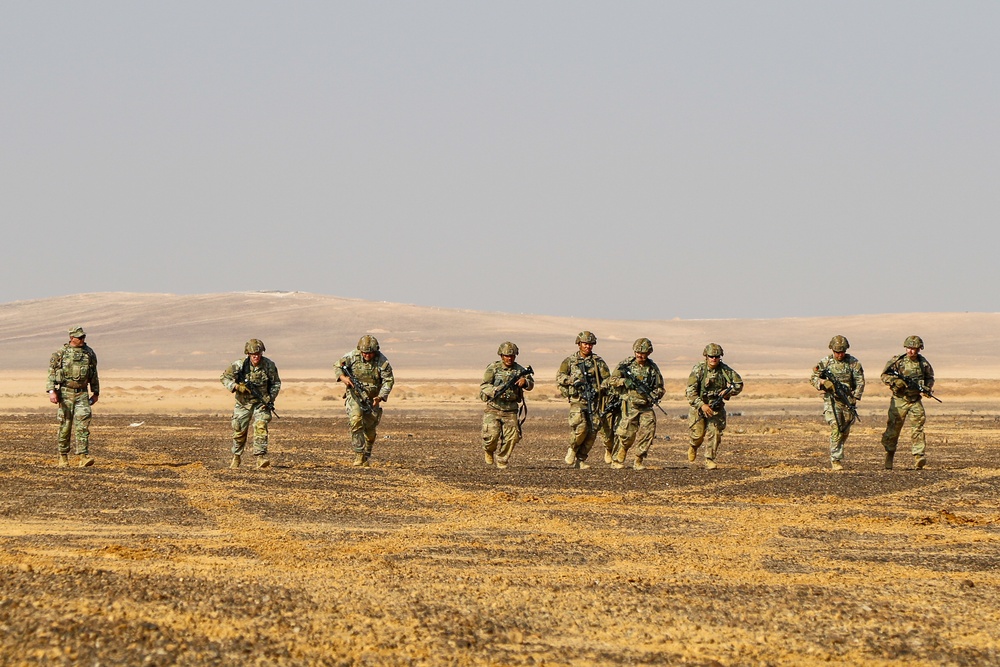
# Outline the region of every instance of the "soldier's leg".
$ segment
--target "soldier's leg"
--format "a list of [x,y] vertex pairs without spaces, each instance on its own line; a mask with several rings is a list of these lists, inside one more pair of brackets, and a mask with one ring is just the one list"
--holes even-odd
[[486,463],[492,466],[495,460],[495,454],[500,440],[501,430],[501,425],[498,417],[496,413],[488,410],[484,413],[481,432]]
[[613,453],[613,465],[620,468],[624,463],[628,450],[634,442],[638,431],[640,413],[634,409],[631,405],[626,405],[623,410],[622,415],[615,433],[616,439],[615,449]]
[[75,395],[73,418],[76,441],[77,454],[85,458],[89,453],[89,432],[92,415],[92,410],[89,401],[89,396],[87,392],[81,392]]
[[614,446],[614,436],[612,423],[613,419],[612,415],[607,415],[598,421],[597,428],[597,432],[604,446],[605,454],[604,452],[605,463],[611,463]]
[[926,461],[925,455],[926,441],[924,430],[926,415],[922,401],[912,402],[909,412],[911,423],[912,451],[917,467],[921,468],[925,465]]
[[635,441],[635,462],[634,467],[642,470],[644,461],[648,453],[655,438],[656,428],[656,418],[655,414],[652,410],[648,410],[641,413],[639,417],[638,426]]
[[60,399],[59,410],[58,446],[60,455],[69,455],[71,448],[70,442],[73,425],[74,406],[72,398],[68,398],[69,395],[64,393]]
[[697,451],[704,441],[706,432],[706,419],[700,411],[692,407],[689,410],[688,423],[689,421],[689,445],[688,458],[691,462],[695,461],[697,455]]
[[588,438],[588,427],[586,422],[586,418],[580,406],[576,405],[571,405],[568,418],[568,423],[571,431],[568,450],[565,459],[566,465],[574,465],[578,457],[578,451]]
[[520,441],[521,435],[516,413],[509,413],[501,417],[500,422],[500,426],[502,433],[502,438],[496,453],[496,462],[499,467],[506,467],[512,454],[515,445]]
[[727,413],[723,407],[712,417],[707,419],[705,429],[706,450],[705,455],[707,468],[712,468],[716,467],[716,462],[721,444],[722,434],[726,427],[726,423]]
[[374,443],[377,437],[377,428],[380,422],[383,411],[380,407],[375,407],[370,413],[366,413],[363,418],[365,443],[364,452],[365,461],[367,462],[371,455]]
[[252,452],[254,456],[266,456],[268,449],[268,425],[271,419],[271,413],[258,404],[252,412],[253,434]]
[[231,424],[232,426],[232,437],[233,443],[231,451],[235,458],[242,456],[247,439],[249,426],[251,418],[251,411],[247,408],[240,405],[235,405]]
[[[838,414],[834,413],[835,408],[831,408],[824,411],[824,416],[830,427],[829,448],[831,464],[842,461],[843,455],[843,444],[846,439],[846,433],[842,431],[837,420]],[[849,417],[840,412],[839,415],[845,426],[845,430],[850,428],[846,425]]]
[[886,428],[882,436],[881,441],[882,445],[887,453],[895,453],[898,441],[905,419],[906,412],[905,401],[892,397],[888,411]]

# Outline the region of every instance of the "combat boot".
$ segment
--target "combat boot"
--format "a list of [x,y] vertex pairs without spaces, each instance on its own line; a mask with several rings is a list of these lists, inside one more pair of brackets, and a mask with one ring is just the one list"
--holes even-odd
[[574,464],[574,468],[579,469],[588,469],[592,467],[583,460],[577,459]]
[[508,468],[508,459],[496,458],[496,467],[499,469],[504,469]]
[[687,455],[689,462],[694,462],[697,457],[697,448],[693,446],[689,446]]
[[94,459],[87,454],[81,454],[78,463],[78,467],[89,467],[94,465]]
[[845,468],[840,460],[831,460],[831,466],[832,470],[837,471],[841,471]]
[[266,455],[261,455],[257,457],[256,466],[259,469],[266,468],[270,466],[270,461]]
[[241,464],[241,457],[238,455],[233,455],[229,467],[231,469],[238,469]]
[[371,454],[369,452],[365,452],[363,455],[361,466],[366,468],[370,467],[370,458]]
[[484,460],[487,465],[494,465],[495,461],[494,454],[488,451],[484,451]]
[[60,467],[68,467],[69,463],[69,458],[68,454],[59,453],[59,456],[57,466]]
[[884,470],[892,470],[893,468],[894,451],[887,451],[885,455],[884,462]]
[[575,449],[571,447],[568,450],[564,460],[567,465],[574,465],[577,459]]
[[633,466],[633,470],[645,470],[644,461],[645,456],[637,456],[634,461]]
[[711,459],[706,459],[705,464],[705,468],[708,470],[713,470],[717,468],[718,467],[715,461]]
[[614,469],[623,469],[625,464],[617,461],[613,461],[610,466]]
[[611,464],[613,459],[612,458],[612,454],[611,450],[606,448],[605,450],[604,457],[604,462],[607,464]]
[[362,467],[365,463],[365,459],[363,453],[359,452],[356,453],[352,463],[352,467]]
[[926,457],[923,455],[916,455],[914,458],[914,464],[916,469],[923,469],[926,464]]

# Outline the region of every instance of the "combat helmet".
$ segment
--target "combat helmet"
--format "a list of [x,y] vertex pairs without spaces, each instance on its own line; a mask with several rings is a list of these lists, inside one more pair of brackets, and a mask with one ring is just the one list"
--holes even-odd
[[378,340],[373,335],[364,335],[358,340],[357,349],[363,353],[374,353],[379,352],[380,349]]
[[840,353],[841,352],[846,352],[850,345],[848,340],[843,335],[836,335],[831,339],[828,347],[834,352]]
[[593,345],[597,343],[597,338],[592,332],[588,331],[582,331],[576,336],[575,343],[578,344],[583,343],[587,343]]
[[253,354],[262,354],[265,350],[264,343],[259,339],[255,338],[250,340],[245,344],[244,353],[248,355]]
[[722,357],[724,354],[723,348],[719,345],[715,343],[710,343],[703,349],[703,357]]
[[78,326],[77,327],[71,328],[68,333],[71,338],[85,339],[86,334],[82,328]]
[[903,346],[907,348],[912,348],[920,350],[924,349],[924,344],[920,336],[912,335],[905,339]]
[[517,345],[510,341],[506,341],[501,344],[498,349],[498,355],[503,356],[517,356],[519,352]]
[[636,340],[632,345],[633,352],[639,353],[650,354],[653,350],[653,346],[651,342],[648,338],[643,337]]

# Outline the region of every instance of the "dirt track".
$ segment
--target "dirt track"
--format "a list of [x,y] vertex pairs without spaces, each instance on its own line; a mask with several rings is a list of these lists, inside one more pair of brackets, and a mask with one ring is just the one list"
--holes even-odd
[[388,409],[371,470],[351,469],[344,419],[286,418],[272,424],[272,470],[227,470],[228,417],[151,417],[135,428],[126,417],[96,415],[93,436],[94,469],[56,469],[52,416],[3,417],[1,427],[6,453],[0,466],[0,663],[7,664],[739,664],[874,664],[979,665],[1000,663],[996,629],[1000,624],[1000,467],[994,452],[1000,425],[993,416],[929,416],[929,468],[916,472],[901,452],[897,471],[882,471],[877,424],[868,419],[848,444],[847,472],[827,472],[824,425],[814,419],[732,417],[717,471],[687,464],[682,421],[662,419],[647,471],[611,470],[594,455],[590,471],[564,466],[564,411],[535,411],[510,470],[486,468],[477,445],[480,414],[472,410],[432,416]]

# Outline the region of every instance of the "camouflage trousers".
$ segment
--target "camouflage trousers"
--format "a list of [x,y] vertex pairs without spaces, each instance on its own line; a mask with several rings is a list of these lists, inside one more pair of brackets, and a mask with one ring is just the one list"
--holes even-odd
[[271,413],[260,403],[256,401],[247,405],[235,404],[232,420],[232,453],[236,456],[242,456],[247,442],[251,423],[253,424],[252,452],[253,456],[261,456],[266,454],[268,449],[268,425],[272,417]]
[[844,456],[844,446],[849,436],[854,419],[850,411],[839,403],[832,404],[827,400],[824,411],[824,417],[830,428],[830,461],[842,461]]
[[655,437],[656,427],[656,417],[652,409],[638,407],[626,401],[622,405],[621,416],[615,431],[615,445],[613,455],[613,460],[618,463],[624,463],[628,450],[635,446],[635,457],[646,457]]
[[77,445],[77,454],[89,454],[89,431],[92,415],[89,394],[85,389],[79,391],[63,387],[60,392],[58,442],[58,449],[60,454],[69,454],[71,447],[70,443],[71,435],[74,431]]
[[911,422],[912,455],[917,456],[924,456],[926,444],[924,429],[926,417],[924,407],[921,400],[909,401],[905,398],[893,396],[889,409],[886,429],[881,438],[881,442],[886,452],[896,452],[897,445],[905,420],[909,415]]
[[582,461],[586,460],[599,434],[606,449],[612,451],[614,439],[611,427],[611,415],[606,415],[603,419],[594,414],[589,421],[583,409],[583,404],[574,402],[570,406],[568,422],[571,430],[569,448],[576,452],[576,458]]
[[482,425],[482,431],[483,449],[490,454],[495,454],[497,464],[506,464],[509,460],[514,447],[521,439],[521,429],[518,419],[517,411],[501,411],[493,408],[487,407],[484,413]]
[[692,407],[689,411],[689,443],[692,448],[696,449],[706,442],[705,460],[714,462],[721,444],[722,434],[726,427],[726,411],[724,407],[719,410],[711,417],[707,417],[698,409]]
[[354,399],[349,391],[345,400],[345,406],[351,438],[353,452],[370,456],[377,434],[377,429],[384,410],[379,406],[374,406],[371,411],[365,412],[362,408]]

